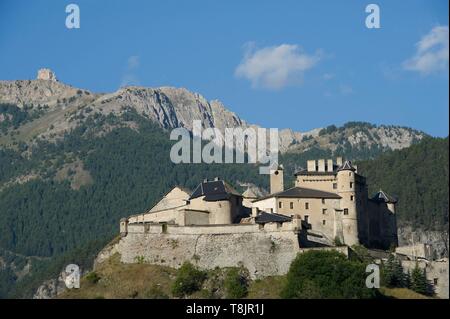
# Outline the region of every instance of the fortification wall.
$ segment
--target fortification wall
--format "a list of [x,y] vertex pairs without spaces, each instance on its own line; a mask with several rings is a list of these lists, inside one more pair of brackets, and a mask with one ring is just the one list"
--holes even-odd
[[[122,262],[127,263],[143,262],[179,268],[186,260],[204,269],[213,269],[217,267],[233,267],[242,266],[248,269],[252,278],[259,278],[269,276],[287,274],[291,263],[298,254],[307,250],[299,247],[298,234],[299,227],[295,222],[278,225],[274,223],[262,225],[253,224],[188,226],[184,227],[172,225],[138,224],[128,224],[128,232],[120,241],[98,255],[96,263],[102,262],[115,252],[120,253]],[[327,249],[334,249],[348,255],[348,247],[326,248]]]
[[186,227],[137,224],[128,226],[128,234],[121,238],[113,252],[120,252],[122,263],[134,263],[139,261],[179,268],[186,260],[204,269],[212,269],[216,267],[234,267],[242,265],[247,268],[253,278],[284,274],[288,271],[290,264],[300,250],[297,235],[291,226],[278,226],[274,224],[267,224],[264,229],[257,225],[198,226]]

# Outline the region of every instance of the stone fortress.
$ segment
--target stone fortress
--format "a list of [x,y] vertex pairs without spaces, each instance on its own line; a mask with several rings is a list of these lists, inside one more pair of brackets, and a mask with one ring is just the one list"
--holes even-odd
[[348,161],[344,162],[339,157],[335,165],[332,160],[308,160],[308,168],[296,173],[295,187],[285,190],[284,185],[283,168],[279,166],[271,170],[270,179],[270,194],[256,199],[248,191],[241,195],[227,183],[217,178],[212,181],[205,180],[192,192],[177,186],[169,192],[150,211],[121,220],[121,234],[127,234],[129,226],[147,224],[162,224],[173,226],[193,227],[198,226],[227,226],[231,229],[244,225],[259,225],[272,224],[292,228],[302,235],[300,243],[301,247],[334,246],[337,242],[348,246],[362,244],[368,247],[388,248],[397,244],[395,208],[396,200],[380,190],[373,198],[368,198],[365,178],[357,173],[357,168]]
[[[249,188],[242,195],[226,182],[217,178],[201,182],[193,192],[179,186],[173,188],[149,211],[120,219],[120,239],[101,251],[95,262],[101,262],[116,252],[120,253],[121,261],[125,263],[145,262],[178,268],[187,260],[204,269],[242,266],[248,269],[252,278],[286,274],[291,263],[299,253],[313,249],[333,249],[348,255],[352,253],[351,246],[360,245],[374,249],[387,259],[388,253],[382,251],[398,246],[395,208],[397,200],[381,190],[369,199],[366,180],[351,162],[337,158],[336,163],[332,160],[309,160],[306,168],[296,172],[295,187],[284,189],[283,166],[275,166],[270,173],[270,195],[259,197]],[[445,264],[432,265],[427,262],[425,266],[431,269],[430,281],[439,278],[441,284],[448,280],[448,270],[442,270],[448,263],[448,259]],[[448,284],[442,288],[441,296],[448,298]],[[398,251],[408,263],[410,254]]]
[[169,191],[155,206],[148,211],[121,219],[120,224],[121,238],[115,249],[119,250],[123,262],[133,263],[138,259],[179,268],[184,261],[191,261],[205,268],[228,267],[240,264],[248,268],[253,277],[286,273],[291,262],[298,253],[306,249],[338,249],[347,254],[351,245],[360,244],[370,247],[389,247],[397,245],[395,206],[396,200],[382,191],[368,199],[365,179],[350,162],[338,158],[335,164],[332,160],[308,161],[308,168],[296,173],[295,187],[284,190],[283,168],[277,165],[270,173],[270,195],[257,198],[250,189],[241,194],[226,182],[218,178],[201,182],[193,192],[178,186]]

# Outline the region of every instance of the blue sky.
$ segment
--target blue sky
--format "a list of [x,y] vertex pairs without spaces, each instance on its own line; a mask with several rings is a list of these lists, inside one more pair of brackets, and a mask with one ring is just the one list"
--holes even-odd
[[[340,125],[348,121],[366,121],[378,124],[392,124],[412,127],[436,136],[448,136],[448,107],[448,0],[332,1],[174,1],[125,1],[97,0],[49,1],[0,0],[0,80],[33,79],[39,67],[52,68],[62,82],[97,92],[111,92],[128,83],[151,87],[168,86],[184,87],[202,94],[208,99],[219,99],[230,109],[249,122],[267,127],[290,128],[301,131],[333,124]],[[81,16],[81,29],[67,29],[65,7],[70,3],[79,4]],[[367,29],[365,6],[374,2],[380,6],[381,29]]]

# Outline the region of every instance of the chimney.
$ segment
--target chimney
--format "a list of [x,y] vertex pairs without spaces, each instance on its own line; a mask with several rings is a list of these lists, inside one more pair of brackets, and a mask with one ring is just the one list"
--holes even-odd
[[278,168],[270,171],[270,193],[272,194],[276,193],[281,192],[284,190],[284,183],[283,168],[282,166],[278,166]]
[[341,157],[337,157],[336,159],[336,163],[338,167],[342,166],[343,162],[343,158]]
[[323,159],[319,159],[318,162],[318,171],[321,172],[325,172],[325,160]]
[[316,170],[316,161],[314,160],[308,160],[307,163],[307,171],[310,172],[315,172]]
[[327,172],[333,172],[333,161],[332,159],[328,159],[327,162]]
[[214,180],[215,181],[220,181],[220,178],[219,177],[215,177]]
[[252,217],[256,217],[257,216],[259,211],[258,207],[252,207]]

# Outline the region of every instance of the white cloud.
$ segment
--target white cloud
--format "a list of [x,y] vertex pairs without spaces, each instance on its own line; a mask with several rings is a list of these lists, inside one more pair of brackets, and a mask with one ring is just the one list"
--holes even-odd
[[448,68],[449,58],[449,26],[436,26],[416,44],[417,50],[414,56],[403,63],[403,67],[407,70],[416,71],[426,75],[438,71],[445,70]]
[[127,64],[125,72],[123,76],[122,75],[121,87],[125,86],[134,85],[139,85],[139,80],[135,72],[139,67],[140,65],[140,61],[139,56],[130,56],[127,61]]
[[245,78],[251,81],[253,87],[262,87],[272,89],[279,89],[289,85],[293,85],[301,83],[305,71],[315,66],[320,59],[320,54],[310,55],[304,53],[298,45],[286,44],[263,48],[256,51],[250,44],[242,61],[235,71],[236,76]]

